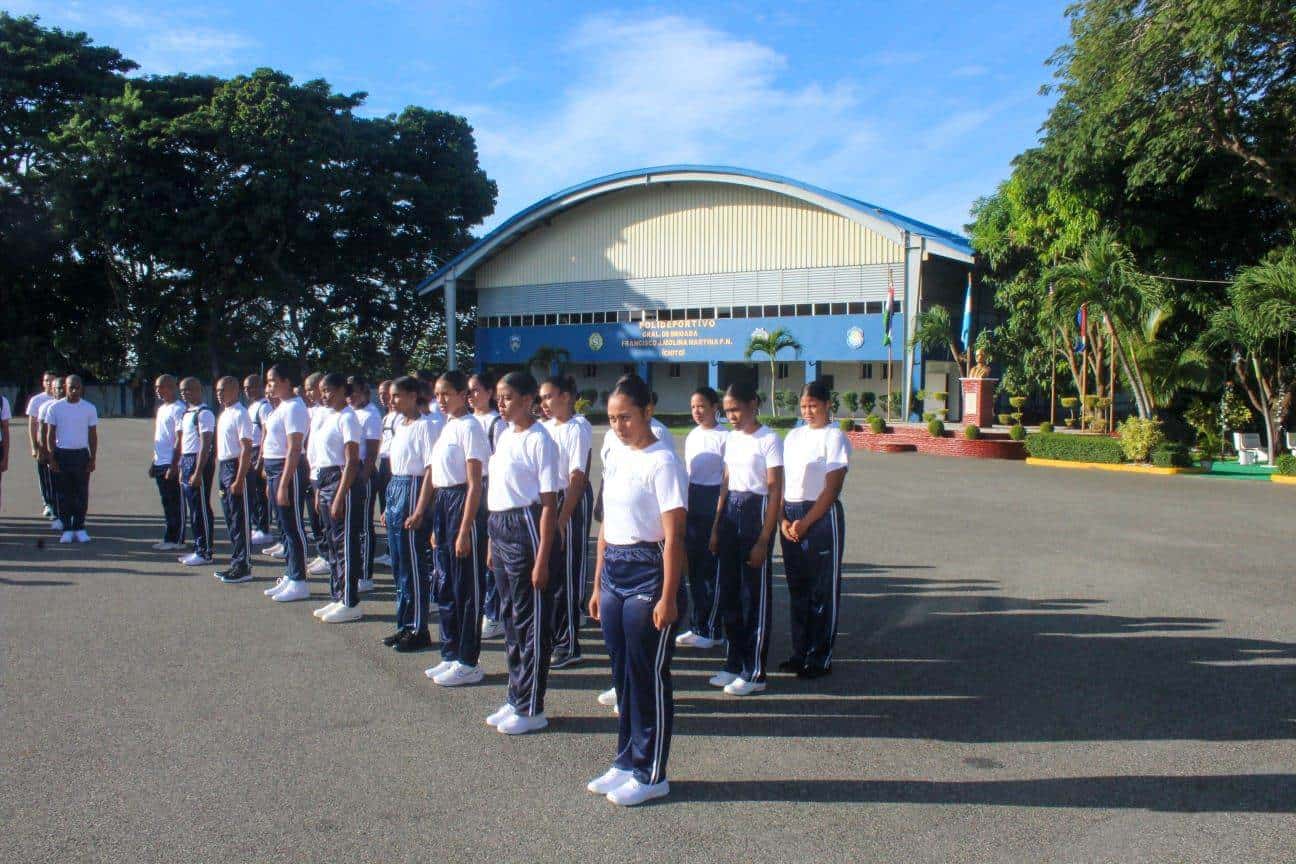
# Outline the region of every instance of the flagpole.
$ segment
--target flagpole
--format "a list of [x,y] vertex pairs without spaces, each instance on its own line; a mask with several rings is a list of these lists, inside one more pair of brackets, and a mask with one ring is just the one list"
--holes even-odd
[[887,368],[887,396],[886,411],[888,420],[892,419],[891,413],[892,409],[891,396],[892,388],[891,384],[892,380],[892,346],[888,341]]

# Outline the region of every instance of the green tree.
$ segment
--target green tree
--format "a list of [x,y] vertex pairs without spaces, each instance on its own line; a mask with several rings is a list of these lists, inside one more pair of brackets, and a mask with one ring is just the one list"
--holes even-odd
[[947,349],[960,370],[961,375],[966,376],[969,370],[968,358],[965,353],[959,351],[949,311],[942,305],[934,304],[917,316],[913,335],[910,341],[910,347],[920,346],[924,352],[932,352],[942,349]]
[[751,336],[743,356],[749,360],[758,355],[765,355],[768,359],[770,370],[770,407],[776,417],[779,412],[775,399],[775,385],[777,377],[777,357],[780,352],[791,350],[797,356],[804,347],[786,328],[777,328],[763,335],[758,333]]

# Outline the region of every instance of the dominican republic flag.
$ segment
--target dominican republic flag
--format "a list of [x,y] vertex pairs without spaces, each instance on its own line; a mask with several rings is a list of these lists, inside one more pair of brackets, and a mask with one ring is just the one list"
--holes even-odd
[[967,278],[967,283],[963,313],[963,318],[961,335],[961,339],[965,351],[971,350],[972,304],[972,279],[970,271]]
[[1076,315],[1076,321],[1079,334],[1079,338],[1076,347],[1076,353],[1084,353],[1086,349],[1087,311],[1087,304],[1082,304]]
[[884,328],[883,347],[890,346],[892,342],[891,328],[893,311],[895,299],[895,294],[893,274],[889,268],[888,275],[888,293],[886,305],[884,311],[883,326]]

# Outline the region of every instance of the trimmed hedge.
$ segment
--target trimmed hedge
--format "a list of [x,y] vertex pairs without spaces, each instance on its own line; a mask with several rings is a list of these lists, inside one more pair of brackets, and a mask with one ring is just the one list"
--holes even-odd
[[775,417],[771,415],[762,415],[759,417],[760,423],[774,429],[791,429],[795,427],[800,419],[799,414],[796,416],[783,416]]
[[963,433],[965,440],[978,440],[981,436],[981,430],[976,424],[967,424],[964,428]]
[[880,434],[886,431],[886,427],[885,420],[881,417],[877,415],[870,415],[867,419],[867,423],[870,429],[873,434]]
[[1039,424],[1039,432],[1044,433],[1052,433],[1054,430],[1053,424],[1047,421],[1044,421]]
[[939,419],[933,418],[927,423],[927,428],[930,435],[935,438],[943,437],[945,431],[943,422]]
[[1277,473],[1286,476],[1296,476],[1296,455],[1289,453],[1278,456],[1276,463]]
[[1055,433],[1035,433],[1027,436],[1025,445],[1029,455],[1036,458],[1070,461],[1116,464],[1124,461],[1124,455],[1118,440],[1104,436]]
[[1019,422],[1010,428],[1009,433],[1011,440],[1016,441],[1023,441],[1028,436],[1024,426]]
[[1151,464],[1157,467],[1192,467],[1194,463],[1186,446],[1178,443],[1163,443],[1153,450],[1150,458]]
[[838,421],[838,425],[841,431],[848,433],[855,431],[855,423],[853,419],[847,418],[843,418]]

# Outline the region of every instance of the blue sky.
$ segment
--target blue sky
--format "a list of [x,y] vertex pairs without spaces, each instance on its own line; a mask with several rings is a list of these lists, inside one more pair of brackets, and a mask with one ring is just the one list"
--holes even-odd
[[1051,76],[1043,61],[1066,39],[1065,0],[1014,2],[717,2],[611,6],[571,2],[498,2],[494,0],[368,0],[320,2],[229,0],[219,4],[125,0],[0,0],[0,7],[16,14],[38,13],[46,25],[85,31],[142,64],[141,73],[199,72],[229,76],[265,65],[283,70],[300,80],[323,77],[341,91],[369,93],[365,113],[383,115],[413,104],[461,113],[475,127],[482,165],[499,186],[499,202],[488,228],[539,198],[574,183],[619,170],[678,162],[737,165],[791,176],[959,231],[973,202],[1007,176],[1012,156],[1034,143],[1051,101],[1038,90]]

